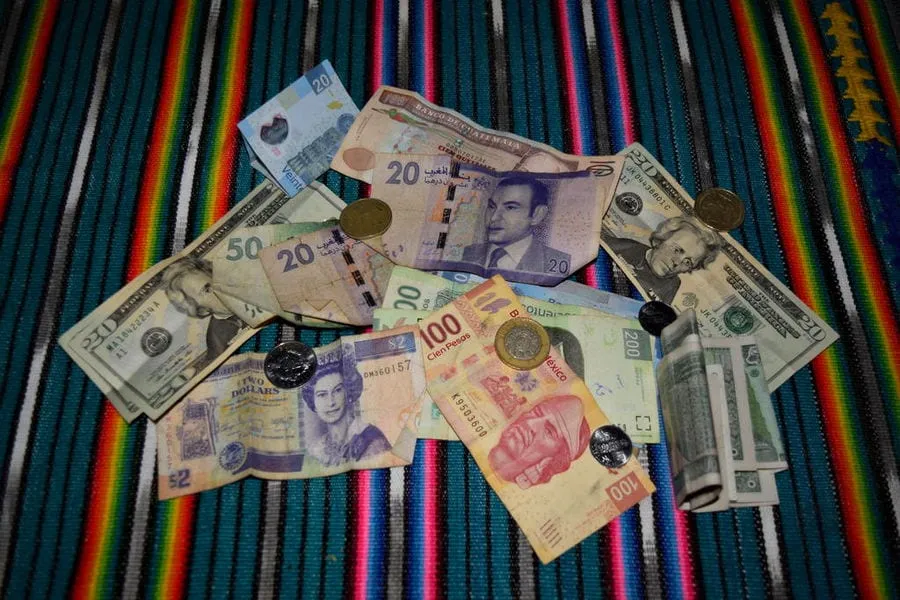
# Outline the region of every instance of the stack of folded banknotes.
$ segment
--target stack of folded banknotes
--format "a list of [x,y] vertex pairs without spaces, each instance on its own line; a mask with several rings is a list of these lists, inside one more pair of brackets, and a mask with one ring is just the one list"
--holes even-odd
[[[778,503],[775,473],[788,467],[771,392],[835,340],[837,334],[727,233],[744,219],[741,199],[724,189],[704,190],[695,201],[645,148],[635,143],[615,156],[574,156],[512,134],[491,130],[406,90],[382,86],[360,112],[326,60],[239,124],[252,164],[268,178],[184,250],[136,278],[63,335],[59,342],[129,422],[141,414],[157,422],[159,496],[164,499],[211,489],[252,475],[272,479],[306,478],[410,464],[418,437],[463,442],[544,563],[552,560],[656,490],[640,461],[639,448],[666,440],[678,507],[704,511]],[[231,354],[276,318],[300,327],[358,329],[321,348],[287,341],[267,353]],[[602,246],[647,303],[575,283],[571,276],[596,258]],[[328,168],[370,184],[370,197],[346,203],[317,180]]]

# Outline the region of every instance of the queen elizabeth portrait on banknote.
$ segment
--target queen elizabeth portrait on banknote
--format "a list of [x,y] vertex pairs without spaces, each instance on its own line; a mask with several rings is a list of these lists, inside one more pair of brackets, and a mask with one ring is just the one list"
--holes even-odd
[[360,413],[360,399],[363,389],[363,379],[354,363],[342,362],[339,354],[337,360],[319,364],[315,376],[302,387],[302,395],[307,412],[303,419],[307,424],[307,441],[306,446],[308,454],[325,466],[333,466],[374,456],[390,449],[391,445],[379,427],[363,422]]

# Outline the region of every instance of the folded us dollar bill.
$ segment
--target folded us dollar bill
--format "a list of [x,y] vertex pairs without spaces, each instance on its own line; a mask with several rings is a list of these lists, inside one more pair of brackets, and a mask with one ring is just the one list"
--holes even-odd
[[603,220],[601,243],[645,298],[669,303],[677,312],[693,309],[702,335],[712,337],[729,337],[752,335],[756,338],[768,386],[773,391],[838,338],[832,329],[731,236],[705,227],[694,216],[694,200],[647,150],[639,144],[632,144],[621,152],[625,162],[613,202]]
[[165,499],[219,487],[251,475],[268,479],[293,479],[325,476],[352,470],[382,468],[409,464],[413,457],[425,386],[416,326],[362,335],[347,336],[315,350],[317,365],[312,378],[299,388],[287,390],[273,386],[263,372],[264,353],[235,355],[214,371],[157,424],[159,496]]
[[218,295],[213,291],[211,257],[238,228],[274,223],[306,221],[308,215],[320,214],[324,207],[344,205],[325,185],[315,182],[295,196],[289,197],[268,182],[257,187],[224,216],[180,253],[155,265],[134,279],[62,335],[59,344],[102,391],[129,423],[141,413],[155,420],[258,331],[248,324],[275,317],[263,309],[245,301]]
[[694,312],[685,310],[673,324],[663,330],[661,338],[665,354],[658,366],[657,375],[669,450],[676,501],[680,509],[701,512],[711,512],[741,507],[778,504],[775,473],[788,467],[773,405],[760,365],[759,350],[752,338],[700,338]]

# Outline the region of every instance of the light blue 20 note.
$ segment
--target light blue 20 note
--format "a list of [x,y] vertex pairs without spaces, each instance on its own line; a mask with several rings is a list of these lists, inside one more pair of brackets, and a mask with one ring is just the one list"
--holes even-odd
[[253,165],[291,197],[295,195],[328,169],[332,159],[359,111],[338,77],[329,61],[325,60],[242,120],[238,125]]

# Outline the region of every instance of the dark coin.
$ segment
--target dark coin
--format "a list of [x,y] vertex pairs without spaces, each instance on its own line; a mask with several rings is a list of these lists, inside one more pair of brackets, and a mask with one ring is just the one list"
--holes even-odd
[[595,459],[603,466],[613,469],[623,467],[632,455],[633,447],[630,437],[620,428],[614,425],[604,425],[595,430],[592,434],[590,440],[590,450]]
[[309,346],[297,341],[289,341],[280,344],[271,350],[266,357],[264,364],[264,371],[270,382],[277,387],[284,389],[295,388],[304,384],[315,374],[317,366],[317,359],[315,353]]
[[676,320],[677,315],[673,308],[666,304],[660,301],[651,301],[644,304],[639,311],[638,319],[642,327],[649,333],[654,336],[659,336],[664,328]]

